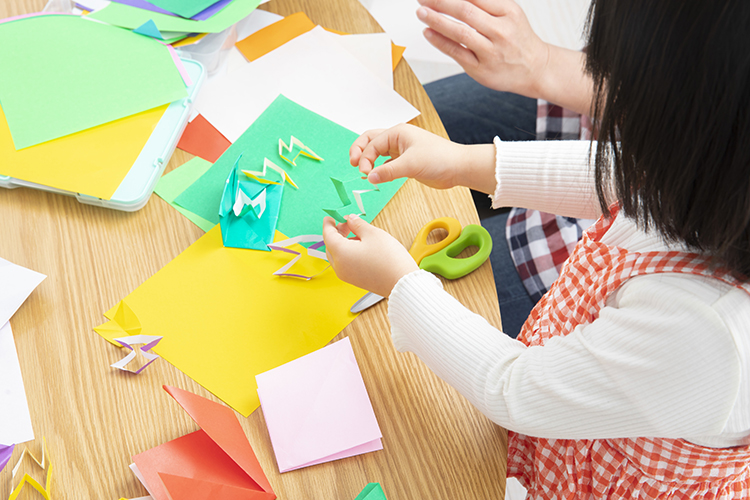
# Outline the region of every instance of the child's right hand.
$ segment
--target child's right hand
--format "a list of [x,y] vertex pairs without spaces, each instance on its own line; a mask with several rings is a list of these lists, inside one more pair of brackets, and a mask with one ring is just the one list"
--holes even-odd
[[[413,178],[430,187],[441,189],[451,188],[457,185],[457,176],[462,164],[462,150],[463,146],[452,142],[412,125],[401,124],[386,130],[370,130],[361,135],[350,148],[350,162],[366,175],[373,185],[404,177]],[[382,156],[392,158],[379,167],[373,168],[375,161]]]

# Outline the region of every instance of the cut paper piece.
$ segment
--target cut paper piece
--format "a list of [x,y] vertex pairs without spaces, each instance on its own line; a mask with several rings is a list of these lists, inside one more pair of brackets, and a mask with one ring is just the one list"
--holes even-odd
[[[171,16],[176,16],[176,14],[172,13],[146,1],[147,0],[110,0],[118,3],[154,12]],[[202,21],[208,19],[228,5],[233,0],[220,0],[204,10],[195,15],[190,17],[191,20]]]
[[387,500],[385,495],[380,484],[378,483],[368,483],[362,491],[354,500]]
[[16,445],[12,444],[8,446],[4,445],[0,445],[0,472],[2,471],[9,461],[12,455],[15,446]]
[[[277,49],[221,78],[210,80],[195,102],[196,109],[231,142],[236,142],[246,129],[278,95],[282,94],[303,106],[359,134],[370,129],[386,128],[414,119],[420,112],[392,89],[382,84],[361,62],[339,45],[319,26],[295,38]],[[293,75],[305,75],[299,78],[290,77],[290,68],[294,68]],[[295,128],[294,136],[302,136]]]
[[[124,358],[110,366],[114,368],[135,374],[139,374],[148,366],[160,357],[149,351],[158,344],[162,337],[145,335],[134,335],[132,336],[116,338],[114,340],[124,347],[132,351]],[[144,358],[148,361],[143,362],[135,369],[128,368],[129,364],[138,357]]]
[[407,47],[396,45],[392,43],[392,68],[394,72],[399,63],[403,59],[403,55]]
[[0,175],[38,184],[74,193],[78,193],[106,200],[111,198],[134,164],[166,110],[168,105],[160,107],[68,136],[18,151],[16,151],[2,108],[0,111]]
[[255,500],[272,500],[276,497],[240,424],[233,411],[225,406],[176,387],[163,387],[202,429],[165,443],[133,457],[136,465],[155,500],[167,500],[171,499],[194,500],[209,498],[223,498]]
[[[293,136],[304,138],[306,143],[314,145],[316,154],[325,159],[323,163],[295,169],[294,178],[300,190],[284,189],[277,230],[291,237],[306,234],[315,234],[321,231],[323,217],[321,209],[340,206],[340,200],[335,190],[331,189],[330,177],[346,178],[352,175],[352,168],[349,163],[349,148],[359,135],[302,107],[283,96],[279,96],[247,130],[202,177],[175,199],[180,206],[214,223],[219,223],[218,209],[226,180],[240,153],[244,164],[259,165],[266,159],[277,156],[277,145],[279,137],[288,137],[293,130]],[[370,223],[406,180],[399,179],[380,186],[380,192],[369,194],[367,201],[367,217],[362,217]],[[351,182],[350,189],[372,189],[372,185],[367,180],[357,179]],[[298,163],[302,165],[310,160],[300,158]]]
[[[45,275],[12,263],[4,259],[0,258],[0,290],[0,327],[6,324],[33,291],[46,277]],[[0,443],[7,442],[0,438]]]
[[200,114],[190,122],[189,122],[184,132],[177,145],[179,149],[200,157],[212,163],[216,162],[221,155],[228,149],[231,143]]
[[277,224],[279,210],[283,192],[283,184],[275,183],[262,183],[240,176],[234,167],[227,179],[220,204],[219,215],[223,243],[225,247],[253,249],[269,251],[268,244],[272,242]]
[[0,395],[2,395],[2,411],[0,411],[0,443],[21,443],[35,439],[18,356],[10,323],[8,322],[0,327]]
[[29,456],[35,464],[43,470],[46,470],[46,477],[45,486],[42,485],[28,474],[24,474],[19,483],[11,493],[8,500],[15,500],[19,495],[26,484],[28,484],[40,493],[45,500],[51,500],[50,486],[51,484],[53,466],[49,459],[46,445],[46,441],[43,437],[42,457],[41,461],[37,460],[29,450],[25,447],[22,453],[12,472],[12,478],[14,479],[25,456]]
[[158,7],[169,12],[173,13],[185,18],[191,18],[208,8],[219,0],[149,0],[149,2]]
[[302,235],[268,245],[269,249],[290,253],[296,255],[294,259],[273,273],[276,276],[298,278],[308,281],[320,275],[330,267],[329,265],[313,274],[308,274],[288,273],[289,269],[295,265],[302,257],[302,252],[287,248],[293,245],[304,243],[315,243],[306,249],[307,254],[312,257],[328,262],[325,251],[317,250],[325,245],[321,235]]
[[286,17],[264,28],[236,43],[235,45],[245,57],[249,61],[253,61],[290,41],[296,37],[311,30],[316,26],[304,12],[297,12]]
[[[288,262],[288,255],[280,252],[259,252],[223,247],[220,227],[216,226],[124,299],[137,315],[143,327],[143,334],[161,334],[165,338],[153,349],[156,353],[246,417],[259,406],[254,376],[323,347],[357,316],[348,310],[354,302],[364,295],[364,291],[339,280],[333,272],[328,272],[309,282],[278,278],[272,273]],[[285,240],[286,236],[277,232],[276,241]],[[106,312],[107,319],[113,318],[115,310]],[[106,328],[96,331],[106,339]]]
[[201,34],[189,35],[189,36],[172,44],[173,47],[176,48],[193,45],[199,43],[204,37],[209,34],[203,33]]
[[[348,195],[344,182],[332,177],[331,180],[342,204],[342,207],[337,209],[323,209],[324,212],[340,223],[346,222],[344,215],[348,215],[348,213],[342,214],[342,212],[351,212],[352,204],[351,200]],[[366,212],[364,208],[364,204],[362,198],[362,194],[372,192],[380,192],[379,186],[375,185],[371,185],[371,189],[361,189],[352,191],[358,211],[357,216],[367,216]]]
[[[319,26],[295,38],[277,49],[221,78],[208,81],[195,102],[196,109],[231,142],[235,142],[247,128],[278,95],[282,94],[303,106],[359,134],[370,129],[388,128],[402,122],[407,122],[419,115],[418,111],[394,90],[381,83],[361,62],[339,45]],[[314,143],[311,139],[298,133],[295,126],[294,135]]]
[[185,209],[174,202],[174,199],[201,176],[211,167],[212,163],[200,158],[194,158],[181,166],[162,176],[155,187],[154,192],[197,226],[205,232],[209,231],[215,224]]
[[0,99],[13,139],[15,149],[22,149],[88,129],[167,104],[187,96],[186,88],[167,47],[159,41],[77,16],[58,15],[29,18],[18,22],[0,25],[0,46],[8,48],[0,53]]
[[169,51],[174,63],[180,74],[186,87],[192,86],[192,81],[187,70],[173,47],[165,42],[165,45]]
[[[282,139],[279,139],[279,156],[292,165],[297,166],[296,161],[299,156],[302,155],[317,161],[325,161],[321,157],[316,154],[308,147],[303,144],[303,143],[293,136],[291,136],[290,143],[288,146]],[[297,155],[290,159],[293,155],[293,152],[295,147],[299,148]]]
[[382,449],[381,433],[348,336],[342,340],[274,369],[256,376],[262,409],[280,473]]
[[[293,181],[286,171],[272,162],[267,158],[263,157],[263,169],[259,171],[254,171],[243,169],[242,171],[247,177],[251,178],[260,183],[267,184],[282,184],[283,182],[287,182],[292,185],[295,189],[298,189],[298,185]],[[281,181],[277,182],[271,181],[265,178],[268,168],[279,174]],[[242,155],[241,153],[240,155],[234,165],[239,165]]]
[[129,29],[133,29],[141,25],[150,19],[154,21],[158,29],[163,33],[168,31],[194,33],[216,33],[228,28],[237,22],[246,17],[259,5],[260,0],[233,0],[224,8],[208,19],[199,21],[157,13],[113,2],[101,9],[86,16],[102,22]]
[[164,38],[156,26],[153,20],[149,19],[148,21],[139,27],[133,30],[133,32],[139,34],[160,40],[164,40]]

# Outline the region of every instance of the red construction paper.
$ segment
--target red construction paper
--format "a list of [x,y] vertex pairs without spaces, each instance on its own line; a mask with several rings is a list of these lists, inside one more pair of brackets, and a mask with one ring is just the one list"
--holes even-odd
[[212,163],[216,162],[219,157],[228,149],[231,144],[226,138],[200,114],[188,124],[181,138],[177,145],[179,149],[200,157]]

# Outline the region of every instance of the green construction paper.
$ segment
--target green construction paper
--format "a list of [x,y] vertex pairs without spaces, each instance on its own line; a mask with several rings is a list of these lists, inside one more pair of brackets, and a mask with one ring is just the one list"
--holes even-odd
[[234,0],[218,13],[204,21],[196,21],[140,9],[115,2],[112,2],[107,6],[87,16],[113,25],[131,29],[135,29],[151,19],[155,22],[156,26],[163,34],[165,31],[195,33],[216,33],[224,30],[250,14],[259,4],[261,0]]
[[149,0],[149,3],[185,18],[191,18],[217,2],[219,0]]
[[199,178],[211,167],[212,163],[198,157],[195,157],[181,166],[166,174],[160,178],[154,190],[154,192],[201,229],[207,232],[216,225],[180,206],[174,202],[175,198],[179,195]]
[[378,483],[368,483],[362,491],[354,500],[387,500],[385,495],[380,484]]
[[[247,130],[216,162],[207,172],[175,200],[179,205],[216,224],[219,220],[219,206],[225,182],[238,157],[243,154],[238,166],[242,170],[260,170],[266,157],[275,162],[279,160],[278,143],[280,138],[287,142],[292,134],[325,160],[321,162],[302,156],[298,158],[296,167],[282,161],[277,164],[285,169],[298,186],[298,190],[286,185],[283,193],[277,230],[291,237],[307,234],[321,234],[324,210],[341,206],[341,200],[330,177],[342,180],[349,190],[369,189],[373,187],[349,162],[349,147],[359,135],[324,118],[280,95]],[[379,213],[406,180],[401,179],[379,185],[381,191],[363,194],[363,200],[366,214],[361,217],[369,222]],[[355,202],[337,212],[343,215],[359,212]]]
[[22,149],[88,129],[167,104],[187,96],[185,85],[167,47],[154,39],[71,15],[49,15],[28,18],[0,25],[0,98],[16,149]]

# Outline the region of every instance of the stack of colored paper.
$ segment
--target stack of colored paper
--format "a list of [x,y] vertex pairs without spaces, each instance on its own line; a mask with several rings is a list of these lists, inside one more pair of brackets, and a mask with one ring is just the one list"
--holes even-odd
[[0,175],[71,192],[109,200],[135,162],[169,104],[187,97],[186,84],[180,69],[181,64],[170,48],[157,40],[78,16],[59,14],[40,14],[0,21],[0,147]]

